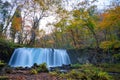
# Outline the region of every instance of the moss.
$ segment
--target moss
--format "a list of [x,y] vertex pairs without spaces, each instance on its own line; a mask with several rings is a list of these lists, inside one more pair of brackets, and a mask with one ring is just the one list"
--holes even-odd
[[120,73],[120,63],[116,64],[112,64],[104,63],[103,64],[99,64],[101,68],[103,68],[104,71],[109,72],[115,72]]
[[8,80],[10,79],[6,76],[0,76],[0,80]]
[[71,67],[75,69],[77,69],[81,67],[81,64],[77,63],[78,64],[72,64]]

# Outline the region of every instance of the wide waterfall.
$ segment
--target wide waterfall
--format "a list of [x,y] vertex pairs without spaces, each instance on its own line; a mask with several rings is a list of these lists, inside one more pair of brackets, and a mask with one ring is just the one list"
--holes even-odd
[[48,67],[55,67],[60,66],[64,65],[62,64],[67,65],[71,63],[68,55],[66,51],[67,50],[62,49],[58,49],[44,48],[19,48],[15,49],[15,50],[12,56],[11,57],[10,62],[9,60],[9,65],[13,67],[29,67],[33,66],[34,63],[37,63],[38,65],[44,63],[46,63]]

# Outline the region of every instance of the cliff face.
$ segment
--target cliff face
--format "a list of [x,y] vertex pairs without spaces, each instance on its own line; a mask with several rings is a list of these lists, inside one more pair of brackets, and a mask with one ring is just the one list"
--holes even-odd
[[79,64],[90,63],[94,64],[101,63],[114,63],[112,62],[116,63],[120,62],[120,59],[115,59],[114,54],[115,53],[116,53],[120,54],[119,51],[115,51],[117,52],[113,51],[108,53],[109,52],[103,52],[105,51],[101,50],[99,52],[95,49],[94,48],[91,48],[87,49],[73,49],[67,50],[69,56],[72,64],[81,63]]

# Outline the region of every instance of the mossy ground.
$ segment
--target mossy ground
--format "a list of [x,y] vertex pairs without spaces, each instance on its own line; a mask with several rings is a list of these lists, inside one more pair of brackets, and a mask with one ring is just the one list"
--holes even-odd
[[[14,70],[12,71],[14,72],[10,73],[0,74],[0,78],[4,80],[9,79],[7,78],[12,79],[20,79],[18,78],[25,80],[27,79],[25,78],[30,79],[30,78],[33,79],[37,79],[39,78],[43,80],[50,78],[48,79],[65,80],[63,79],[70,80],[76,80],[74,79],[81,80],[85,79],[88,80],[119,80],[120,78],[120,64],[113,64],[103,63],[105,64],[100,64],[96,66],[91,64],[82,64],[84,65],[79,64],[71,65],[70,71],[69,69],[67,73],[61,72],[58,71],[60,70],[49,72],[38,72],[36,73],[37,68],[34,68],[35,72],[35,75],[34,73],[32,74],[31,75],[30,71],[34,72],[33,71],[32,69],[28,70],[24,69],[23,70],[19,70],[18,68]],[[114,72],[112,73],[119,73],[117,74],[108,74],[110,73]]]

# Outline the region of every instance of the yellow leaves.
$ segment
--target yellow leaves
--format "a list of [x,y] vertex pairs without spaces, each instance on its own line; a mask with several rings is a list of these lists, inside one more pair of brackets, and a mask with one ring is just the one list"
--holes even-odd
[[79,21],[71,20],[70,22],[70,26],[71,25],[74,27],[78,26],[80,23]]
[[82,10],[84,11],[80,10],[74,10],[73,12],[73,16],[78,19],[88,19],[90,17],[88,11]]
[[120,41],[115,41],[113,45],[114,48],[120,48]]
[[111,48],[119,48],[120,46],[120,41],[115,41],[117,40],[113,41],[107,41],[101,42],[100,47],[101,48],[105,50],[107,50]]
[[21,29],[21,25],[22,21],[20,17],[14,17],[12,23],[12,29],[17,32],[18,31],[22,30]]
[[73,16],[76,17],[80,17],[80,13],[81,14],[79,10],[75,10],[74,12],[73,10]]
[[111,48],[112,46],[112,42],[110,41],[103,41],[105,42],[101,42],[100,47],[101,48],[104,50],[107,50]]

